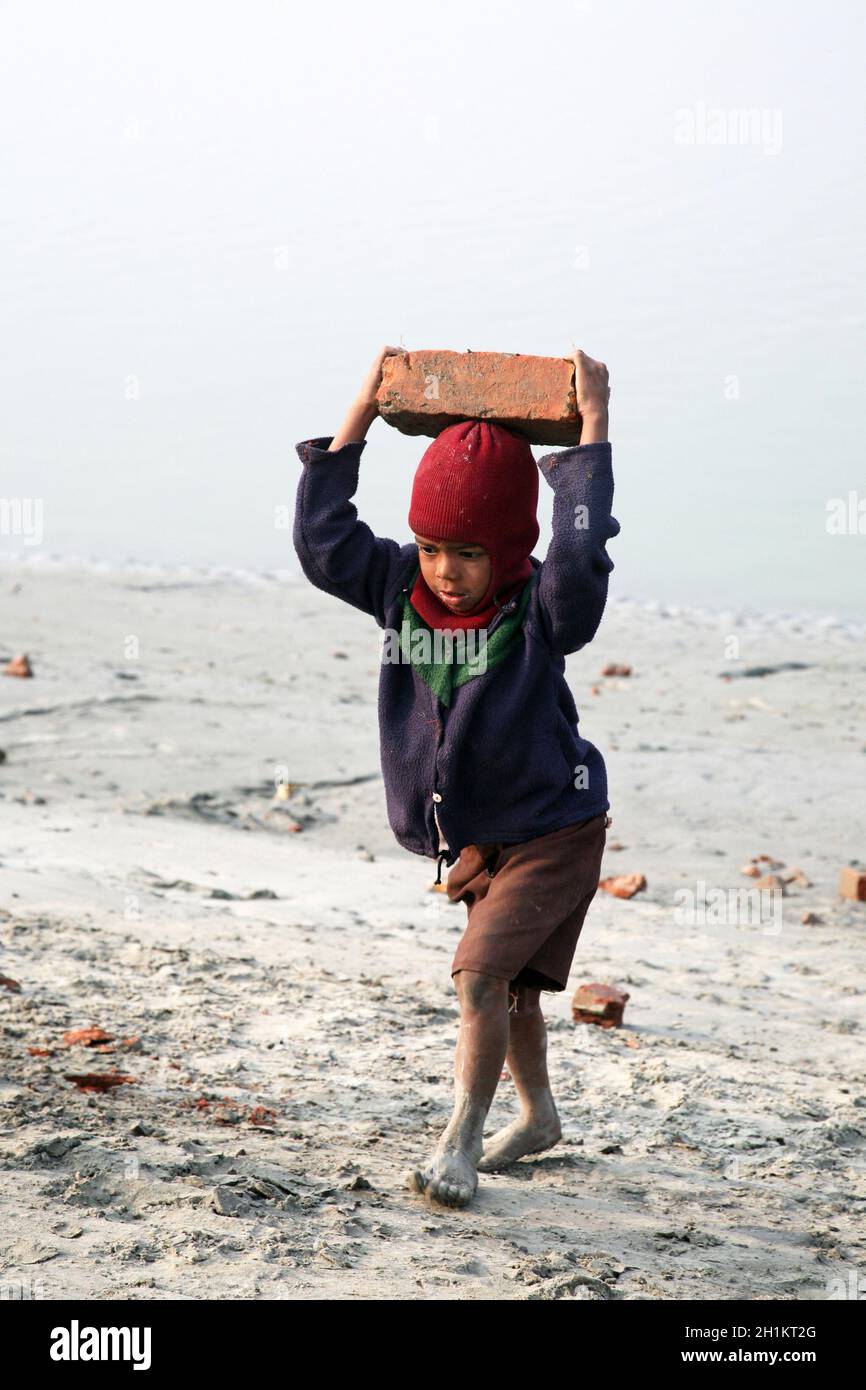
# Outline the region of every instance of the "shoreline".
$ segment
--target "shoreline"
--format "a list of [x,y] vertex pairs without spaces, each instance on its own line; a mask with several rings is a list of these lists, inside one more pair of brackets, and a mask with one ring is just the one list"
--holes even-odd
[[[92,575],[118,581],[134,577],[151,580],[155,589],[231,584],[246,586],[300,585],[305,591],[310,588],[299,566],[291,568],[265,569],[159,563],[133,559],[120,562],[42,553],[31,555],[5,553],[0,549],[0,575],[50,573]],[[643,612],[665,618],[679,618],[705,626],[718,626],[724,621],[735,627],[749,627],[817,639],[830,635],[843,641],[860,642],[866,640],[866,619],[823,609],[765,609],[752,605],[718,605],[665,602],[647,594],[612,594],[608,600],[608,608],[631,612]]]

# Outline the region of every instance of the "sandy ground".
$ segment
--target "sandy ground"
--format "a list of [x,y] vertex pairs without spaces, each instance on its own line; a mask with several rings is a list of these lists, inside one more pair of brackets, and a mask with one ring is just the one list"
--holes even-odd
[[[402,1171],[429,1150],[448,1118],[458,1011],[448,969],[466,914],[431,889],[436,865],[397,847],[386,821],[376,727],[378,630],[371,618],[296,583],[6,567],[0,574],[0,653],[29,652],[36,678],[0,680],[0,970],[21,988],[1,988],[0,1291],[9,1298],[826,1299],[856,1278],[866,1290],[866,1074],[864,992],[866,907],[838,898],[839,867],[866,859],[864,640],[831,624],[759,621],[612,600],[597,640],[567,664],[584,731],[606,754],[613,816],[604,874],[644,872],[649,887],[629,902],[600,893],[589,913],[567,993],[548,997],[551,1072],[565,1137],[551,1153],[482,1180],[475,1203],[461,1212],[439,1209],[401,1186]],[[811,887],[791,885],[775,921],[690,924],[677,916],[678,890],[748,888],[740,867],[761,853],[806,871]],[[571,989],[586,980],[613,983],[630,992],[623,1028],[609,1031],[571,1023]],[[133,1079],[100,1095],[79,1090],[68,1076],[116,1071]],[[113,1052],[62,1043],[65,1031],[96,1026],[113,1036]],[[504,1079],[489,1118],[490,1132],[514,1112],[514,1088]],[[599,678],[609,660],[631,662],[631,678]],[[755,678],[746,669],[787,662],[803,665]],[[274,802],[274,776],[292,783],[290,800]]]

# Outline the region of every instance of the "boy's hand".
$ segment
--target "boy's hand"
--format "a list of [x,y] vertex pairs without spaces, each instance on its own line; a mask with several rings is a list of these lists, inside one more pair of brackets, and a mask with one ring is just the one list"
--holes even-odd
[[388,356],[405,354],[407,350],[402,347],[385,346],[379,351],[358,395],[358,403],[378,412],[376,397],[382,378],[382,368],[384,361]]
[[407,350],[402,347],[385,346],[379,352],[357,396],[351,404],[343,424],[329,446],[329,452],[336,452],[348,442],[364,440],[372,423],[379,413],[376,395],[381,383],[383,362],[388,356],[405,354]]
[[571,356],[575,366],[575,388],[578,412],[582,421],[580,444],[603,442],[607,439],[610,388],[608,382],[608,370],[606,365],[589,357],[580,349]]

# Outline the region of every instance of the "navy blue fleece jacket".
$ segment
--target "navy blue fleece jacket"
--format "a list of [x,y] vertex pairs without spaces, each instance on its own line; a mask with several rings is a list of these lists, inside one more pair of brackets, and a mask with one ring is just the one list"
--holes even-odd
[[[577,708],[564,674],[564,657],[589,643],[598,629],[606,602],[612,562],[605,545],[621,528],[611,513],[613,486],[611,444],[601,443],[570,447],[538,459],[538,466],[554,493],[552,539],[544,563],[531,556],[536,578],[519,642],[503,661],[455,689],[450,707],[445,707],[408,662],[382,661],[378,707],[381,763],[389,822],[398,843],[413,853],[436,859],[440,845],[436,816],[449,848],[447,863],[452,864],[466,844],[526,841],[609,810],[606,770],[600,751],[579,733]],[[333,435],[305,440],[295,446],[303,468],[297,490],[293,541],[303,572],[313,585],[372,616],[381,628],[399,633],[402,619],[400,595],[408,590],[419,562],[417,544],[376,537],[351,500],[357,489],[360,459],[367,441],[351,442],[329,453]]]

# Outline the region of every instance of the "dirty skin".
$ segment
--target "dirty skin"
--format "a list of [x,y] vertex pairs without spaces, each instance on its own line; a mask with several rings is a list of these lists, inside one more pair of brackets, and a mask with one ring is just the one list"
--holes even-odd
[[[508,982],[475,971],[459,971],[454,977],[462,1014],[455,1058],[455,1102],[451,1119],[428,1160],[405,1174],[406,1185],[437,1203],[457,1208],[469,1204],[478,1188],[478,1172],[496,1172],[525,1156],[547,1150],[561,1139],[561,1127],[550,1087],[547,1066],[547,1036],[538,990],[522,986],[510,991]],[[506,1062],[520,1102],[520,1115],[485,1141],[482,1132],[502,1071]]]

